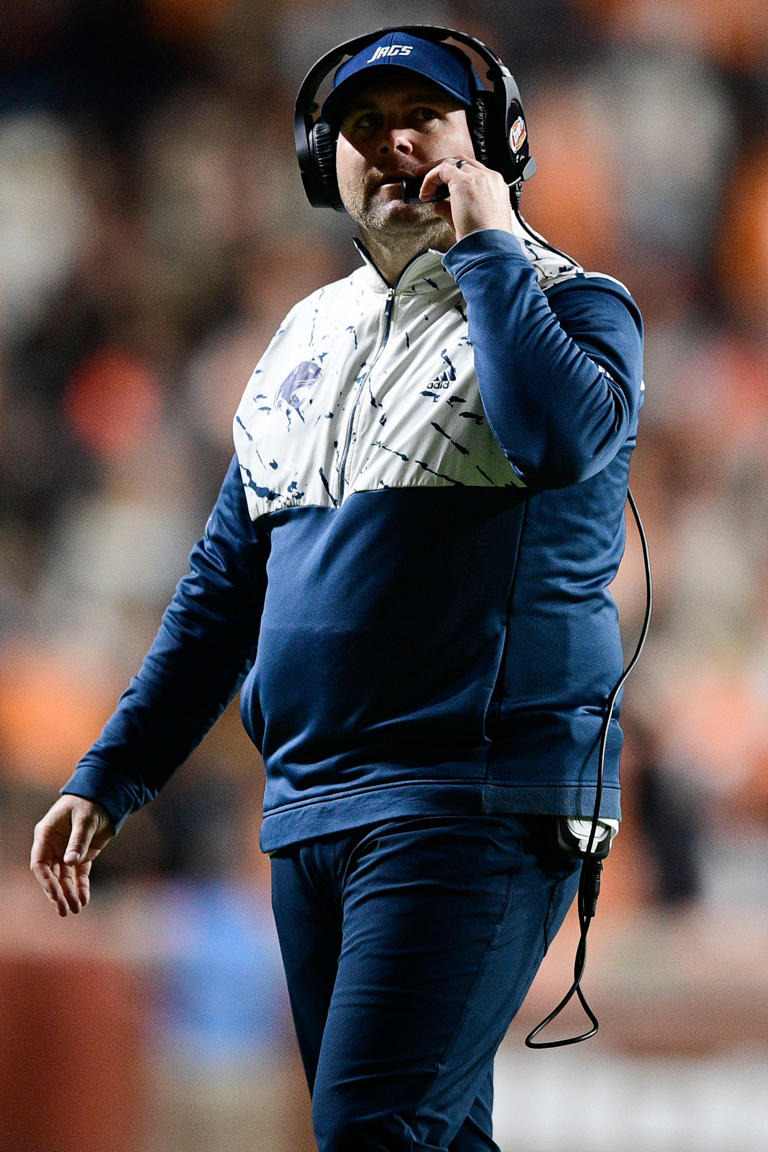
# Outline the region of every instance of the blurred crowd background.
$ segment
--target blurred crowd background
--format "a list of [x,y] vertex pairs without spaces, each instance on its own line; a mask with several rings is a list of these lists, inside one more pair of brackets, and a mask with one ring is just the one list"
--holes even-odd
[[[656,590],[652,634],[625,694],[625,823],[607,867],[585,983],[603,1025],[597,1040],[553,1053],[528,1053],[521,1040],[570,983],[575,928],[565,926],[499,1056],[497,1122],[503,1152],[579,1152],[609,1138],[617,1152],[756,1150],[768,1146],[768,912],[768,9],[762,0],[473,0],[472,4],[391,0],[3,0],[0,11],[0,1151],[13,1152],[311,1152],[305,1093],[293,1046],[269,910],[267,869],[257,849],[262,772],[232,707],[156,803],[131,819],[96,867],[94,904],[82,918],[59,922],[26,871],[32,829],[104,722],[143,654],[203,525],[231,455],[231,416],[253,365],[291,303],[356,266],[348,220],[306,204],[295,161],[291,117],[297,85],[317,57],[343,39],[401,21],[450,25],[479,36],[502,56],[519,81],[539,171],[523,192],[525,219],[590,269],[606,271],[628,284],[646,317],[646,402],[631,481],[651,546]],[[616,587],[629,655],[640,631],[646,598],[641,549],[630,521],[627,554]]]

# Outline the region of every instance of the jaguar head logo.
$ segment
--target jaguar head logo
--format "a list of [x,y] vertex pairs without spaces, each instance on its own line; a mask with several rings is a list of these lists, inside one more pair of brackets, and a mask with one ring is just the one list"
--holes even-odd
[[302,415],[302,407],[307,401],[321,371],[320,365],[313,361],[303,361],[294,368],[278,387],[274,401],[274,407]]

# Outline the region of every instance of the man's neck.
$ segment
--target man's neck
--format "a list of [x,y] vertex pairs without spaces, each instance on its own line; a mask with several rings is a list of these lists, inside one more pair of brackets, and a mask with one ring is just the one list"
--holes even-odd
[[[394,286],[404,269],[415,257],[428,250],[447,251],[452,242],[443,235],[431,237],[423,231],[407,236],[392,232],[383,237],[374,235],[361,228],[361,238],[366,250],[384,279],[390,286]],[[390,235],[395,242],[390,244]]]

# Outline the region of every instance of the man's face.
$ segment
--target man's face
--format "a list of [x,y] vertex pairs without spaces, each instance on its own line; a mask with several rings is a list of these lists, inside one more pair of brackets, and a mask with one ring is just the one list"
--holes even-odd
[[453,230],[449,222],[436,213],[432,204],[403,202],[401,184],[403,177],[422,177],[437,163],[448,158],[473,156],[474,152],[463,105],[439,86],[417,75],[399,72],[392,76],[365,82],[350,97],[341,123],[336,155],[338,185],[345,207],[364,235],[382,242],[397,243],[396,233],[403,237],[419,235],[426,246],[444,250],[454,242]]

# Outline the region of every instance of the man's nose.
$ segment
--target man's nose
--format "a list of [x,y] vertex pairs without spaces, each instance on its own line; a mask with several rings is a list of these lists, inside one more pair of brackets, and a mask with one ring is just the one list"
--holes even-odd
[[413,142],[409,130],[401,125],[394,125],[383,129],[379,142],[379,150],[381,154],[385,155],[391,152],[406,154],[413,151]]

